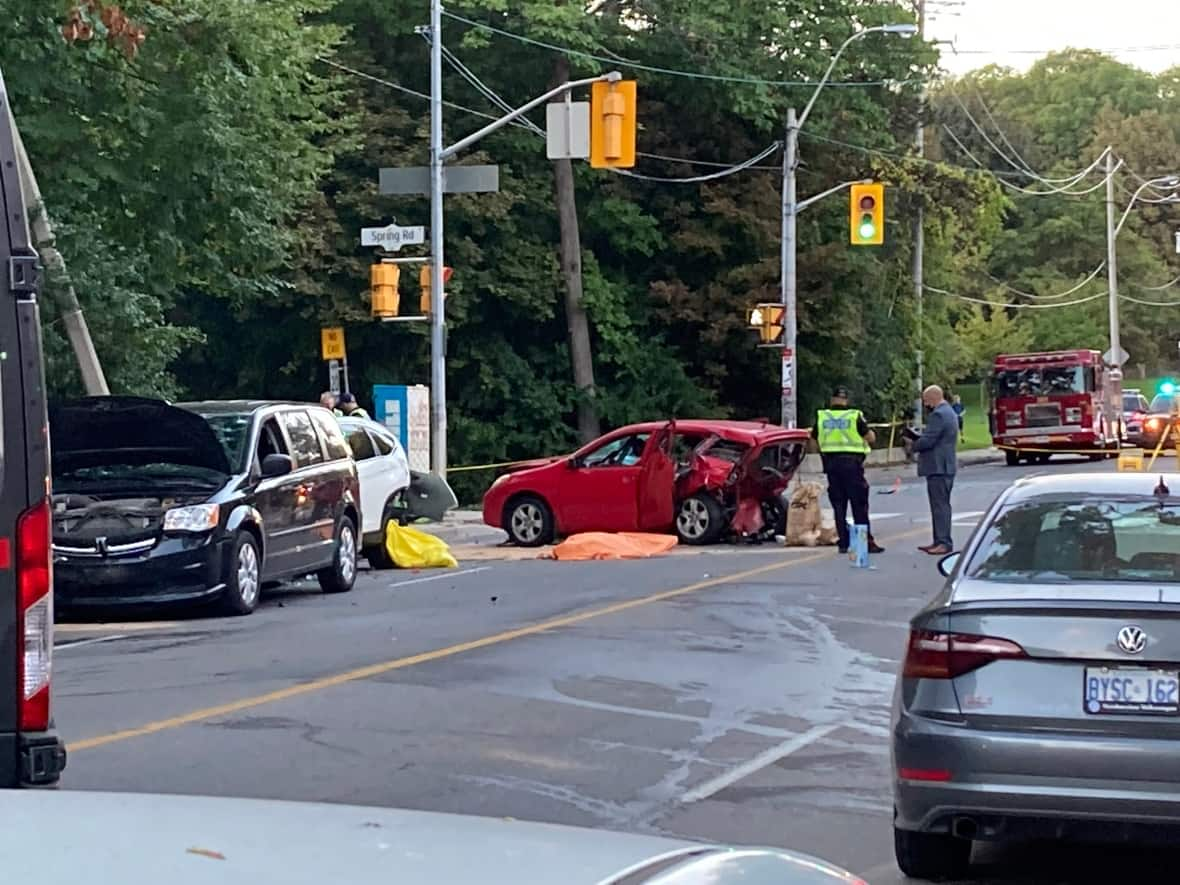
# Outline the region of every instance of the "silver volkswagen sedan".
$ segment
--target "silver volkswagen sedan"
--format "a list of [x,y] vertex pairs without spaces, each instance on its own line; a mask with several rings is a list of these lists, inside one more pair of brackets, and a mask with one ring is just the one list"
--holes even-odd
[[908,645],[896,688],[892,732],[896,858],[901,871],[916,878],[939,879],[962,875],[969,862],[972,841],[1035,838],[1146,840],[1175,835],[1180,825],[1180,475],[1120,474],[1039,475],[1018,481],[998,497],[961,554],[951,554],[939,564],[948,579],[940,593],[911,621]]

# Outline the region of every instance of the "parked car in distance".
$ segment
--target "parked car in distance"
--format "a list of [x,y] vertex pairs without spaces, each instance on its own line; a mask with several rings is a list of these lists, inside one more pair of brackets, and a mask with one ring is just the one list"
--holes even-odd
[[74,790],[0,794],[0,810],[6,825],[0,829],[0,846],[11,881],[100,885],[148,885],[162,880],[183,885],[324,885],[346,882],[350,885],[646,885],[866,885],[861,879],[820,859],[782,849],[756,848],[489,817],[336,804],[193,796],[90,792]]
[[484,523],[505,530],[513,544],[536,547],[558,537],[586,531],[629,531],[674,532],[687,544],[713,544],[728,535],[763,536],[784,530],[786,510],[782,495],[804,455],[808,433],[765,423],[703,419],[679,419],[673,422],[652,422],[626,426],[606,434],[567,457],[532,463],[498,478],[483,498]]
[[903,872],[918,879],[963,877],[973,842],[1033,838],[1144,841],[1180,833],[1180,828],[1180,669],[1180,474],[1088,474],[1027,476],[999,495],[963,550],[940,561],[945,586],[911,621],[908,645],[895,693],[892,727],[896,859]]
[[406,510],[404,496],[410,485],[410,472],[407,456],[397,437],[386,427],[369,419],[342,417],[337,418],[356,462],[359,477],[363,523],[361,527],[362,551],[372,568],[390,568],[393,564],[385,550],[384,541],[388,524],[399,519],[399,515]]
[[51,404],[49,412],[53,476],[52,507],[55,599],[59,607],[212,601],[231,614],[248,614],[257,606],[262,583],[315,573],[324,592],[346,592],[354,586],[361,510],[357,466],[333,414],[320,406],[263,402],[205,402],[174,405],[155,399],[116,396],[90,398]]
[[1154,397],[1142,418],[1138,443],[1145,448],[1154,448],[1159,445],[1162,438],[1167,434],[1166,448],[1174,447],[1180,434],[1180,394],[1173,392],[1161,392]]
[[1124,437],[1127,442],[1134,444],[1142,444],[1143,423],[1150,406],[1148,401],[1138,389],[1124,389],[1122,393],[1123,401],[1122,409],[1123,415]]
[[370,419],[344,417],[338,418],[358,466],[361,490],[361,508],[364,515],[362,550],[371,567],[377,569],[393,568],[395,564],[386,552],[385,541],[388,525],[394,521],[404,525],[419,519],[441,521],[447,511],[459,506],[454,492],[445,480],[427,472],[411,470],[404,449],[394,433],[387,427]]

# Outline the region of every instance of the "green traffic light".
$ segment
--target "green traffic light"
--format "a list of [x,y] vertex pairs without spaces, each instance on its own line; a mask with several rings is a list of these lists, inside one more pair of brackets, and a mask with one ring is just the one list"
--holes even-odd
[[876,230],[872,220],[871,216],[866,215],[862,219],[859,225],[858,232],[860,237],[867,240],[872,239],[875,235]]
[[1163,381],[1159,387],[1159,391],[1161,394],[1170,396],[1176,392],[1176,384],[1170,381]]

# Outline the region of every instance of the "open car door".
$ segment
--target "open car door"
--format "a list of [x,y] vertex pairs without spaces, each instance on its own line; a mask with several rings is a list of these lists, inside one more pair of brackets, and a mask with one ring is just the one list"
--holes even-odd
[[675,422],[670,422],[652,435],[644,454],[638,486],[638,528],[642,531],[659,531],[669,529],[674,523],[674,492],[676,473],[676,464],[673,452],[673,440],[675,432]]

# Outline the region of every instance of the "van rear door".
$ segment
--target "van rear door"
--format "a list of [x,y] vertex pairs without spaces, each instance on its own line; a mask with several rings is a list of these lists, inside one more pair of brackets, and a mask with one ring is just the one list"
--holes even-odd
[[7,91],[0,72],[0,265],[0,787],[54,783],[65,765],[65,749],[53,730],[49,701],[53,630],[51,569],[48,434],[40,322],[38,313],[39,265],[30,241]]

